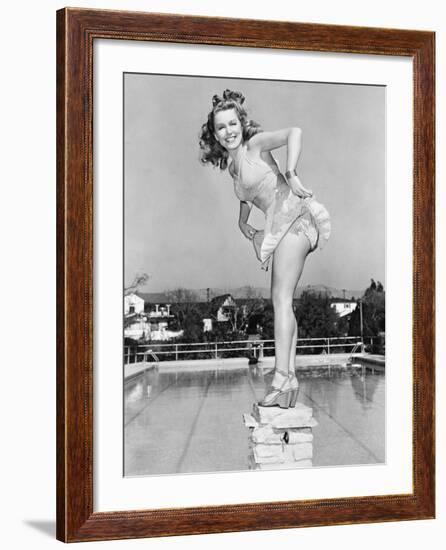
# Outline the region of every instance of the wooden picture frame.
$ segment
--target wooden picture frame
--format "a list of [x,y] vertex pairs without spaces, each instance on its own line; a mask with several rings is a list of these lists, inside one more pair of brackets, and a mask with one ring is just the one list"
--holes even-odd
[[[435,508],[434,437],[434,74],[434,32],[323,25],[66,8],[57,12],[57,539],[68,542],[163,536],[433,518]],[[98,39],[147,41],[365,54],[409,57],[413,63],[413,175],[413,493],[361,497],[197,507],[176,509],[124,510],[117,512],[93,512],[93,234],[93,42]]]

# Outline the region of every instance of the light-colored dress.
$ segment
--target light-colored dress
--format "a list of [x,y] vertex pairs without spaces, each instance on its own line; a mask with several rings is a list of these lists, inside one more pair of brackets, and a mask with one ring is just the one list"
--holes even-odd
[[238,159],[238,172],[234,171],[234,167],[230,166],[230,172],[233,178],[235,194],[240,201],[250,202],[265,213],[265,229],[256,232],[252,241],[258,258],[262,264],[262,269],[267,270],[270,258],[278,244],[287,232],[302,233],[308,238],[310,245],[310,251],[323,247],[330,235],[331,227],[329,214],[325,207],[312,197],[303,199],[294,194],[282,174],[276,162],[269,164],[262,159],[254,160],[249,158],[246,146],[242,145]]

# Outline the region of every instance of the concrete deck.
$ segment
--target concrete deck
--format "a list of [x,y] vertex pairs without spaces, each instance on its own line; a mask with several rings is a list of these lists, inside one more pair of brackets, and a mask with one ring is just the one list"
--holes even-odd
[[[129,380],[137,376],[141,373],[157,367],[163,369],[171,369],[176,371],[184,369],[197,371],[222,370],[245,367],[249,368],[249,363],[247,358],[226,358],[228,359],[185,360],[179,361],[143,362],[127,364],[124,367],[124,377],[125,381]],[[352,357],[355,362],[385,366],[385,357],[378,355],[356,353],[352,355],[348,353],[335,353],[337,354],[296,355],[296,370],[320,367],[327,368],[334,366],[345,366],[348,360]],[[273,368],[275,359],[274,356],[265,356],[256,366],[268,369]]]
[[369,364],[377,365],[381,366],[385,366],[385,356],[381,355],[373,354],[362,354],[358,355],[359,362]]

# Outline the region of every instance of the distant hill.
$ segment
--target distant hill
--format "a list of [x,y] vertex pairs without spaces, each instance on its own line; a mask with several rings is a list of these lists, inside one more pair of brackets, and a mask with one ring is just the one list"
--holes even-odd
[[[305,285],[307,286],[298,287],[294,297],[299,297],[305,291],[311,291],[317,293],[326,294],[334,298],[344,298],[348,299],[352,298],[356,299],[362,296],[365,290],[357,290],[339,289],[322,285]],[[265,298],[270,298],[270,290],[268,287],[245,287],[234,288],[210,288],[209,293],[209,300],[217,296],[228,293],[232,295],[235,299],[247,298],[247,288],[252,292]],[[167,303],[173,300],[168,291],[162,292],[151,293],[137,292],[147,303]],[[198,302],[207,302],[207,289],[186,289],[195,295]]]

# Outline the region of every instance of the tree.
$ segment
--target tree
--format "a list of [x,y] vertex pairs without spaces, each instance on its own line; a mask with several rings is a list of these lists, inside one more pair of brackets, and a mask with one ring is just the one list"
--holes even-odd
[[[214,322],[212,331],[214,339],[217,335],[224,339],[231,339],[234,335],[239,333],[240,328],[243,324],[243,312],[242,308],[233,298],[230,294],[224,294],[219,296],[214,297],[211,301],[208,308],[208,315]],[[223,321],[219,314],[223,314],[224,319]]]
[[261,335],[263,340],[270,340],[274,339],[274,312],[272,304],[269,300],[265,305],[262,321],[261,323],[262,329]]
[[198,310],[198,309],[193,306],[187,309],[187,311],[183,312],[183,331],[182,342],[201,342],[204,340],[203,323],[202,316]]
[[124,294],[127,295],[137,291],[139,287],[144,285],[145,284],[146,284],[150,277],[147,273],[138,273],[140,274],[136,274],[130,286],[124,288]]
[[[385,292],[382,283],[378,281],[377,283],[371,278],[371,284],[365,291],[362,298],[363,336],[368,337],[377,337],[379,333],[385,331]],[[361,336],[360,317],[360,308],[358,304],[356,309],[352,312],[349,335]]]
[[221,322],[215,321],[215,318],[213,316],[213,326],[212,331],[208,334],[209,338],[213,341],[230,341],[238,339],[238,333],[236,324],[232,314],[230,321],[226,322]]
[[175,320],[171,322],[171,327],[175,330],[183,330],[183,335],[181,339],[184,342],[195,342],[203,340],[203,326],[202,315],[198,305],[198,297],[196,293],[190,290],[183,288],[177,288],[167,293],[167,297],[171,305],[171,313],[175,316]]
[[166,293],[167,298],[169,302],[178,304],[183,303],[198,302],[199,298],[197,294],[193,291],[185,288],[179,287]]
[[264,315],[265,307],[265,300],[261,294],[251,286],[246,286],[244,290],[245,298],[241,306],[243,322],[245,328],[245,332],[251,332],[249,331],[257,332],[256,328],[258,324],[261,324],[261,321]]
[[331,337],[338,336],[340,332],[338,325],[339,317],[335,309],[331,307],[330,297],[326,294],[316,293],[309,291],[304,291],[301,295],[297,302],[296,315],[298,324],[299,338],[310,338]]

